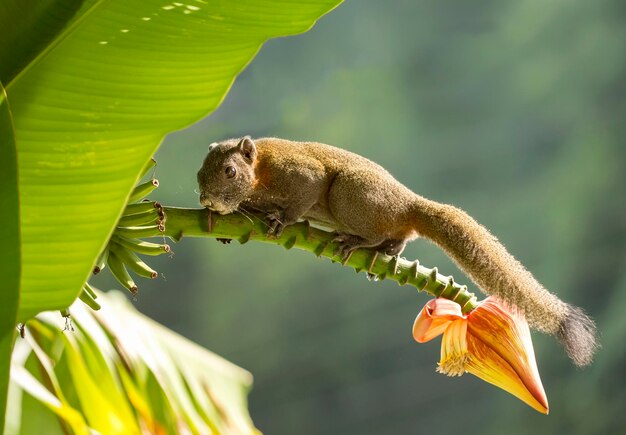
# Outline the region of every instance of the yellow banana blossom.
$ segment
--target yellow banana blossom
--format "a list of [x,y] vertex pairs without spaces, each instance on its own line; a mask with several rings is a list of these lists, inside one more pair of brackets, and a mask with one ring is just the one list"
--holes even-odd
[[542,385],[536,363],[528,324],[522,314],[508,307],[496,297],[489,297],[467,315],[462,314],[460,305],[452,301],[440,298],[429,301],[417,316],[413,328],[413,337],[420,343],[426,342],[442,334],[441,359],[436,370],[453,377],[468,372],[512,394],[538,411],[547,414],[549,409],[547,398]]

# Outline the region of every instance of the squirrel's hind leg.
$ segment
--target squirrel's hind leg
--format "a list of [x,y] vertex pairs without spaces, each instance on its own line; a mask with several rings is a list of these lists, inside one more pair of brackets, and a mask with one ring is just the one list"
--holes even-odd
[[339,233],[332,241],[339,243],[336,253],[341,256],[343,260],[346,260],[353,251],[360,248],[370,248],[390,256],[396,256],[403,252],[406,246],[407,240],[403,239],[388,239],[381,242],[375,242],[373,243],[362,237],[345,233]]
[[379,250],[378,247],[384,245],[387,241],[380,242],[379,240],[373,242],[362,237],[356,235],[340,232],[338,232],[336,237],[333,240],[333,242],[340,243],[335,252],[339,256],[345,261],[354,250],[361,248],[371,248]]

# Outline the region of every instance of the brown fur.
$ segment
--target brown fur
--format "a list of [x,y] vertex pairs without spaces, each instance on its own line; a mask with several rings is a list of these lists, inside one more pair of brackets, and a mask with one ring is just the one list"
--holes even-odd
[[[595,325],[581,310],[562,301],[543,287],[504,247],[489,231],[460,209],[426,199],[414,193],[392,177],[385,169],[365,158],[341,149],[314,142],[295,142],[274,138],[252,139],[246,138],[225,141],[212,147],[198,175],[202,204],[221,213],[227,213],[243,208],[267,213],[271,234],[279,235],[283,227],[304,218],[335,229],[340,234],[344,255],[359,247],[371,247],[393,255],[401,253],[407,241],[422,235],[441,247],[472,279],[485,293],[496,295],[524,312],[530,324],[541,331],[559,336],[574,363],[580,366],[590,364],[596,348]],[[224,175],[226,166],[236,166],[237,176],[231,179]]]

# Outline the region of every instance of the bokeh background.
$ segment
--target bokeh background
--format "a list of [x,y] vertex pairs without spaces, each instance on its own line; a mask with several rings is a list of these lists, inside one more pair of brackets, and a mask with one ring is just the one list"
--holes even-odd
[[[195,174],[211,141],[247,134],[326,142],[356,152],[380,163],[404,183],[423,196],[462,207],[492,231],[546,286],[568,302],[584,307],[597,321],[603,346],[591,368],[575,370],[553,337],[533,334],[539,367],[551,406],[550,416],[540,415],[510,395],[470,376],[450,379],[435,372],[440,340],[418,346],[411,337],[411,325],[428,296],[390,282],[368,282],[364,276],[306,253],[257,244],[223,246],[210,239],[186,239],[174,247],[175,256],[154,261],[163,279],[143,283],[137,306],[148,315],[245,368],[256,376],[249,406],[255,423],[265,434],[295,434],[532,433],[609,434],[626,433],[626,51],[626,3],[622,0],[419,0],[348,0],[304,35],[269,42],[237,80],[223,104],[212,116],[166,139],[157,156],[160,187],[153,197],[168,205],[197,206]],[[412,243],[404,254],[471,284],[437,248],[422,240]],[[99,278],[100,287],[116,286],[105,278]]]

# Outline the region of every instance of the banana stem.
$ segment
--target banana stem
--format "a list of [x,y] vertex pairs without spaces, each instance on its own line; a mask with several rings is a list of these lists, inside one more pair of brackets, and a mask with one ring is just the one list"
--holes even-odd
[[296,248],[302,249],[354,268],[358,272],[365,271],[379,279],[391,279],[402,285],[412,285],[420,291],[425,291],[436,297],[444,297],[460,304],[464,313],[472,311],[478,303],[474,294],[468,291],[466,286],[456,283],[452,277],[439,274],[437,268],[428,268],[420,265],[418,261],[409,261],[403,258],[393,257],[367,249],[359,249],[353,252],[345,262],[336,254],[339,244],[332,241],[336,237],[334,233],[310,226],[308,222],[300,222],[286,227],[279,238],[271,238],[267,236],[267,226],[262,215],[253,215],[253,219],[238,213],[223,215],[211,213],[206,209],[195,209],[162,207],[168,219],[163,233],[155,229],[151,235],[142,234],[142,237],[159,236],[167,236],[177,241],[184,237],[207,237],[223,239],[234,239],[243,244],[251,240],[280,245],[287,249]]

